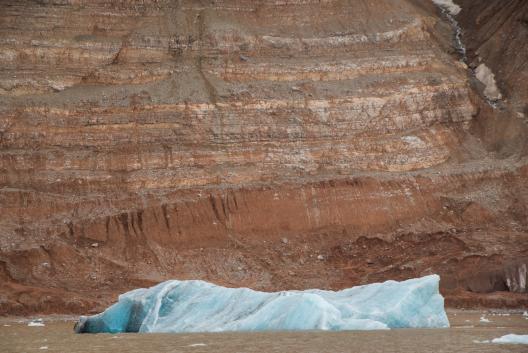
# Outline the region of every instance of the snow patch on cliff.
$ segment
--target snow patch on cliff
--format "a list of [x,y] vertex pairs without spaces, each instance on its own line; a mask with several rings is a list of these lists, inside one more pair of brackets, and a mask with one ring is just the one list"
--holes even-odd
[[493,72],[483,63],[476,68],[475,73],[477,79],[484,84],[485,88],[484,90],[484,94],[489,100],[494,101],[501,99],[502,95],[499,90],[497,86]]
[[423,140],[416,136],[411,136],[413,135],[409,136],[405,136],[401,138],[403,141],[407,143],[410,147],[415,148],[424,148],[427,146],[425,142]]
[[459,14],[461,10],[462,10],[460,6],[454,3],[453,0],[432,0],[436,5],[441,7],[447,10],[451,15],[455,16]]

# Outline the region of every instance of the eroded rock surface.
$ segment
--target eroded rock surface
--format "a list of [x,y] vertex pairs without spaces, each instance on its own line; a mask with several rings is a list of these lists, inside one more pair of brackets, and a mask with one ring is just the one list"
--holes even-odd
[[[442,289],[450,305],[514,306],[527,302],[525,287],[499,284],[513,281],[511,266],[521,266],[527,262],[528,169],[521,143],[509,146],[506,154],[501,149],[503,139],[489,137],[497,114],[479,95],[469,71],[452,50],[451,29],[433,3],[415,0],[341,1],[260,1],[238,0],[210,1],[3,1],[0,5],[0,252],[0,313],[82,312],[103,307],[120,291],[173,278],[198,278],[226,285],[272,290],[313,287],[335,289],[392,278],[403,279],[439,272]],[[509,78],[498,75],[499,85]]]

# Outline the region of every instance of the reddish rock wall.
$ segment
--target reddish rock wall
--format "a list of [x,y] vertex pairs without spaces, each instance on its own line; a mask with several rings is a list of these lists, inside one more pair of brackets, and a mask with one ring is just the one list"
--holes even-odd
[[231,286],[246,286],[267,290],[314,287],[335,289],[392,278],[401,279],[435,272],[442,274],[442,289],[451,306],[517,306],[527,301],[517,274],[527,260],[528,170],[520,144],[512,144],[506,153],[496,153],[508,138],[487,139],[499,115],[481,99],[467,68],[449,52],[451,29],[432,4],[409,0],[351,1],[80,1],[5,1],[0,4],[0,277],[0,313],[23,314],[35,312],[83,312],[101,308],[122,291],[172,278],[200,278]]

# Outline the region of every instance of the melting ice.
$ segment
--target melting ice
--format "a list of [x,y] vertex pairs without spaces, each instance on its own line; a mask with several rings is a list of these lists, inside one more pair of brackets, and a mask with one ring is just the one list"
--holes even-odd
[[491,343],[506,344],[527,344],[528,346],[528,335],[527,335],[508,334],[498,338],[493,339]]
[[82,317],[76,325],[76,332],[98,333],[103,332],[203,332],[293,330],[366,330],[400,328],[435,328],[450,327],[444,308],[444,299],[439,293],[439,276],[431,275],[421,278],[408,280],[401,282],[391,281],[355,287],[339,291],[311,290],[300,291],[260,292],[245,288],[226,288],[202,281],[181,281],[175,280],[164,282],[148,289],[139,289],[128,292],[120,296],[118,302],[108,308],[103,312],[94,316]]

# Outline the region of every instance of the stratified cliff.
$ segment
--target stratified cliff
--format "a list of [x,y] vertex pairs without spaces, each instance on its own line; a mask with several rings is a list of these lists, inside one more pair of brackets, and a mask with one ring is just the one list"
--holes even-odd
[[[452,47],[452,27],[433,2],[413,0],[343,1],[338,0],[224,1],[98,0],[3,1],[0,9],[0,313],[77,312],[100,308],[123,290],[172,278],[199,278],[226,285],[269,290],[316,287],[339,288],[387,279],[402,279],[432,273],[442,275],[442,290],[451,305],[516,306],[526,302],[526,266],[528,262],[528,165],[523,143],[525,123],[514,115],[526,100],[526,80],[515,80],[526,73],[526,46],[518,53],[512,65],[489,59],[504,95],[499,108],[490,107],[470,67],[461,61]],[[459,17],[466,34],[483,39],[480,27],[473,25],[475,2],[467,0]],[[523,1],[509,1],[514,13],[527,10]],[[507,120],[512,135],[496,133]],[[518,44],[528,37],[521,21]],[[518,18],[504,13],[501,24]],[[496,65],[507,66],[507,74],[497,70]],[[493,56],[491,46],[482,57]],[[470,49],[472,61],[478,49]]]

